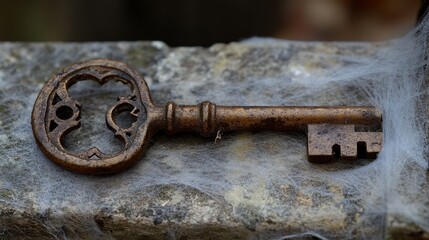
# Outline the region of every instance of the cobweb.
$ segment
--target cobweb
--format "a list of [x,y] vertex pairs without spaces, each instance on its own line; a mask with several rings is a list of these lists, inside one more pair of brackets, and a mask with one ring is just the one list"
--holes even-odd
[[[306,85],[306,91],[301,90],[291,98],[310,98],[321,91],[332,91],[332,85],[356,88],[362,91],[368,98],[371,104],[381,109],[383,116],[383,130],[384,136],[383,149],[378,156],[377,160],[365,166],[350,170],[335,172],[319,172],[311,177],[337,182],[349,189],[358,192],[360,196],[365,196],[363,205],[366,209],[362,214],[385,214],[393,216],[400,216],[410,222],[415,224],[425,231],[429,231],[429,204],[427,125],[428,114],[427,89],[428,78],[427,71],[427,65],[428,17],[426,16],[414,30],[402,38],[379,44],[386,45],[377,49],[369,56],[341,54],[337,55],[307,53],[302,57],[311,60],[315,58],[319,61],[338,61],[345,63],[337,68],[324,69],[314,73],[300,76],[299,82]],[[255,44],[271,42],[281,44],[281,41],[269,39],[250,39],[246,43]],[[361,43],[344,44],[348,47],[357,46]],[[362,233],[361,237],[370,238],[376,237]],[[323,235],[312,234],[323,239]],[[357,99],[353,99],[356,103],[361,102]],[[314,188],[307,191],[318,191]]]
[[[171,100],[181,104],[195,104],[204,100],[226,105],[334,105],[374,105],[382,111],[384,140],[382,150],[375,161],[368,161],[356,164],[342,163],[321,166],[305,163],[305,136],[297,133],[225,133],[217,143],[196,137],[186,135],[171,139],[163,135],[157,136],[140,163],[124,173],[103,177],[85,176],[62,170],[45,159],[33,142],[29,117],[38,88],[20,90],[17,84],[9,81],[0,73],[0,101],[23,111],[19,112],[2,112],[0,141],[4,160],[0,164],[0,203],[3,207],[43,213],[39,219],[45,229],[37,231],[49,232],[53,238],[72,238],[81,235],[110,237],[109,233],[102,232],[94,219],[86,214],[110,209],[113,214],[126,207],[134,217],[140,209],[151,208],[142,200],[140,207],[135,207],[137,199],[159,199],[166,186],[173,186],[183,192],[193,188],[208,198],[209,205],[193,215],[197,220],[214,213],[207,210],[216,206],[228,206],[224,219],[212,221],[228,221],[226,214],[250,230],[249,236],[266,239],[300,238],[310,236],[323,239],[338,238],[357,238],[380,239],[385,236],[384,230],[390,223],[389,217],[399,217],[425,231],[429,232],[429,197],[427,147],[427,39],[429,28],[427,16],[414,30],[402,38],[374,44],[364,43],[333,43],[340,52],[332,51],[333,47],[319,49],[322,43],[306,43],[256,38],[239,43],[244,48],[265,49],[274,48],[280,51],[273,60],[285,61],[277,76],[264,77],[264,72],[241,76],[239,71],[223,72],[222,77],[210,76],[202,78],[195,69],[189,69],[190,75],[177,77],[172,69],[186,66],[177,54],[188,49],[177,49],[160,62],[158,71],[148,78],[153,97],[159,105]],[[171,199],[157,206],[162,210],[171,204],[172,210],[180,213],[179,203],[168,203]],[[283,54],[282,50],[294,45],[301,50],[296,54]],[[270,231],[264,231],[262,225],[267,222],[279,224]],[[10,225],[0,222],[4,227],[3,234],[12,231]],[[101,57],[96,52],[83,57]],[[31,233],[24,225],[15,227]],[[10,90],[23,94],[7,95]],[[94,136],[93,141],[105,138],[104,136]],[[247,63],[249,68],[254,64],[265,64],[261,62]],[[281,59],[287,55],[296,59]],[[221,47],[214,45],[209,52]],[[17,129],[18,135],[11,135]],[[184,218],[183,222],[193,224]],[[120,91],[113,87],[112,92]]]

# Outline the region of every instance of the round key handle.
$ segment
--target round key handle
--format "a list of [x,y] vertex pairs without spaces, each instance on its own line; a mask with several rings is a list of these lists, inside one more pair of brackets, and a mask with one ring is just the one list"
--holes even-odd
[[[146,82],[140,74],[123,63],[105,59],[97,59],[69,66],[49,79],[42,89],[37,98],[32,113],[32,123],[33,131],[36,141],[40,148],[49,159],[68,169],[76,172],[92,174],[106,174],[120,171],[132,165],[143,152],[151,135],[156,132],[158,119],[162,116],[162,110],[153,104]],[[68,90],[77,81],[92,80],[97,82],[101,85],[110,81],[118,81],[122,82],[130,87],[132,93],[127,96],[121,96],[115,104],[108,109],[106,116],[106,125],[112,130],[116,137],[122,140],[125,144],[121,151],[111,154],[105,154],[95,147],[79,153],[74,153],[66,150],[62,143],[64,136],[68,133],[80,127],[81,104],[69,95]],[[116,122],[116,117],[124,111],[128,111],[137,119],[129,128],[123,129]]]

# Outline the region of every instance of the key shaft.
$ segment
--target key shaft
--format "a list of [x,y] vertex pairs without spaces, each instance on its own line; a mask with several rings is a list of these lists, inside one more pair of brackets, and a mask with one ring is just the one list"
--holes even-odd
[[380,126],[382,121],[382,115],[375,107],[363,106],[337,106],[335,107],[303,106],[217,106],[210,102],[204,102],[198,105],[177,105],[171,102],[166,105],[164,112],[162,108],[158,110],[160,116],[158,128],[165,131],[169,134],[173,134],[177,132],[192,132],[201,134],[203,136],[211,136],[215,134],[219,131],[225,132],[232,131],[261,131],[265,130],[276,131],[307,131],[308,125],[319,124],[352,125],[357,125]]

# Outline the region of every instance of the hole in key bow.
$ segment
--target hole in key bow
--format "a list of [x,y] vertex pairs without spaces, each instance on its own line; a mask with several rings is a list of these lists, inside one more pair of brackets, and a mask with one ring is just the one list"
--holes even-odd
[[56,111],[56,115],[59,119],[63,120],[67,120],[71,118],[73,115],[73,109],[67,106],[60,106]]
[[119,127],[123,129],[127,129],[131,127],[133,123],[137,121],[137,117],[140,112],[141,111],[137,108],[136,108],[130,104],[121,104],[121,105],[115,108],[113,119],[118,126]]
[[81,104],[81,127],[69,133],[63,137],[62,144],[67,150],[75,153],[79,153],[85,151],[94,147],[100,150],[102,153],[109,154],[115,153],[121,151],[125,145],[124,141],[116,137],[106,125],[106,113],[110,107],[114,105],[117,101],[118,97],[124,97],[130,95],[131,91],[129,86],[117,81],[111,80],[102,85],[93,80],[82,80],[84,81],[79,81],[69,87],[68,92],[70,96]]

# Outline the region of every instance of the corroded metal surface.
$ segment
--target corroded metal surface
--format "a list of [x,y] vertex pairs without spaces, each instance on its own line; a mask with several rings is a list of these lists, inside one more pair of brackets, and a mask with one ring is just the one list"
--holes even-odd
[[[123,63],[105,59],[98,59],[70,66],[51,78],[42,89],[35,103],[32,116],[33,133],[39,146],[48,158],[66,168],[78,172],[92,174],[106,174],[120,171],[132,165],[143,153],[148,144],[150,137],[158,131],[162,130],[170,134],[178,132],[195,132],[205,136],[211,136],[221,132],[241,130],[260,131],[258,130],[297,131],[308,131],[309,136],[308,145],[309,160],[313,162],[323,162],[330,159],[347,159],[368,158],[373,159],[381,149],[382,133],[371,130],[380,127],[382,119],[380,111],[373,107],[293,107],[289,106],[269,107],[263,107],[217,106],[210,102],[204,102],[196,106],[177,105],[171,102],[164,107],[155,106],[151,99],[149,90],[143,77]],[[101,85],[109,81],[119,81],[129,86],[132,91],[128,96],[120,96],[115,104],[111,106],[106,114],[106,125],[114,132],[115,136],[124,142],[124,148],[117,153],[105,154],[97,148],[92,148],[80,153],[73,153],[66,150],[62,142],[65,135],[80,127],[80,112],[81,104],[69,96],[68,88],[77,82],[85,80],[92,80],[97,82]],[[135,121],[128,127],[120,126],[116,120],[118,115],[125,111],[129,112]],[[369,130],[365,132],[355,131],[355,126],[366,126]]]
[[[51,78],[42,89],[35,103],[32,115],[32,122],[33,130],[37,143],[48,158],[66,168],[74,171],[93,174],[117,172],[131,165],[142,153],[146,144],[146,135],[151,135],[154,129],[149,128],[150,124],[142,124],[153,122],[153,118],[160,114],[148,114],[145,118],[145,112],[156,113],[158,109],[152,104],[145,81],[135,72],[122,63],[104,60],[96,60],[70,66]],[[64,148],[61,141],[65,135],[75,129],[80,127],[80,104],[69,96],[67,89],[76,82],[90,79],[102,84],[112,80],[120,81],[126,84],[133,90],[129,96],[119,98],[116,104],[110,108],[106,116],[106,125],[114,132],[116,137],[125,142],[125,147],[117,154],[105,154],[96,148],[92,148],[82,153],[71,153]],[[130,108],[132,113],[138,118],[129,129],[123,129],[116,124],[114,120],[119,113]]]
[[363,159],[375,159],[381,150],[382,136],[382,132],[360,131],[362,130],[356,128],[355,125],[347,124],[342,125],[324,124],[308,124],[308,156],[310,162],[323,162],[331,160],[333,158],[348,160],[360,158]]

